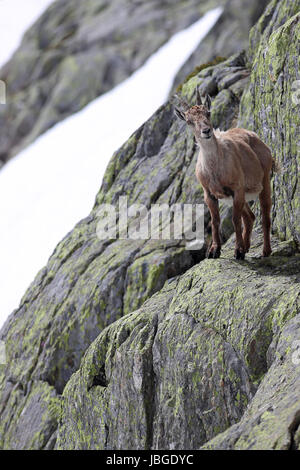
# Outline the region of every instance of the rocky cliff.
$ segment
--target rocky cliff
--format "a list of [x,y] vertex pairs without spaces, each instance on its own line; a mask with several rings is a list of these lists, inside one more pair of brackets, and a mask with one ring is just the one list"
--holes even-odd
[[[277,448],[286,449],[300,447],[299,344],[300,313],[299,304],[299,187],[297,181],[299,130],[299,105],[295,104],[293,83],[299,78],[298,57],[292,50],[299,34],[300,1],[273,0],[251,33],[249,52],[237,54],[216,65],[204,67],[181,86],[181,93],[186,100],[194,102],[196,85],[213,96],[212,117],[215,125],[226,129],[238,121],[256,130],[272,148],[276,159],[281,162],[282,172],[273,179],[274,204],[273,215],[273,255],[267,259],[259,259],[262,238],[258,227],[255,232],[251,252],[245,261],[234,261],[230,221],[224,208],[222,229],[224,241],[229,238],[219,260],[204,260],[205,245],[199,252],[188,251],[178,241],[116,240],[100,241],[96,235],[99,208],[102,203],[116,204],[120,195],[128,196],[128,204],[143,203],[148,207],[155,202],[171,204],[202,201],[202,192],[193,175],[197,151],[192,136],[174,116],[171,102],[160,108],[124,145],[111,159],[91,214],[74,228],[57,247],[47,265],[37,276],[23,298],[20,307],[10,317],[2,329],[0,338],[7,343],[7,366],[1,369],[1,407],[0,442],[2,448],[115,449]],[[208,218],[206,213],[206,238],[210,238]]]
[[147,2],[138,0],[56,0],[25,35],[21,45],[12,58],[0,72],[0,77],[7,83],[7,104],[0,112],[0,164],[6,161],[59,121],[78,111],[94,99],[109,90],[129,76],[145,62],[147,58],[169,39],[174,33],[181,30],[196,21],[207,11],[217,5],[225,4],[225,0],[212,0],[208,2],[201,0],[147,0]]
[[[125,316],[103,331],[85,354],[79,370],[74,374],[64,390],[59,418],[60,422],[57,447],[61,449],[146,449],[199,449],[205,442],[207,448],[290,448],[300,421],[299,366],[292,363],[292,345],[299,337],[300,328],[299,301],[299,272],[300,256],[296,255],[292,244],[280,243],[273,240],[274,256],[269,260],[248,259],[244,264],[232,260],[233,245],[229,242],[220,261],[213,262],[206,260],[167,283],[161,291],[153,296],[138,310]],[[261,241],[258,235],[250,256],[256,255],[261,249]]]
[[216,6],[221,5],[226,7],[216,27],[203,44],[186,64],[176,79],[176,86],[198,65],[220,55],[228,57],[246,47],[250,28],[258,19],[268,0],[230,0],[209,0],[175,0],[171,1],[151,0],[144,1],[132,0],[91,0],[83,2],[78,0],[56,0],[25,35],[21,45],[12,58],[0,71],[0,78],[7,83],[7,105],[0,110],[0,166],[36,139],[40,135],[57,123],[81,109],[94,99],[109,90],[129,76],[145,62],[147,58],[161,46],[176,32],[181,30],[196,21],[206,12]]
[[273,227],[282,239],[294,238],[299,244],[300,222],[300,189],[298,176],[299,164],[300,122],[299,103],[300,92],[299,37],[299,2],[280,1],[275,4],[271,2],[260,20],[250,33],[249,61],[253,64],[250,84],[242,99],[239,121],[240,126],[256,130],[264,141],[269,145],[282,170],[273,180]]

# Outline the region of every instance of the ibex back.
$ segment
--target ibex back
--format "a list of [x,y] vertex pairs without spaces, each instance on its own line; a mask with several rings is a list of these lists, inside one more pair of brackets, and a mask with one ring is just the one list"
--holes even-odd
[[235,253],[235,259],[245,259],[245,254],[250,250],[251,235],[255,217],[249,206],[248,202],[259,197],[262,215],[262,220],[264,239],[263,256],[269,256],[271,252],[270,234],[271,224],[270,214],[271,210],[271,196],[270,175],[272,168],[276,169],[276,165],[270,150],[255,133],[244,129],[234,128],[224,132],[214,130],[210,120],[211,99],[207,94],[203,104],[198,89],[197,92],[197,105],[190,107],[185,103],[181,101],[183,109],[174,108],[176,115],[192,127],[195,137],[200,149],[196,167],[196,177],[203,187],[204,191],[204,199],[210,211],[212,228],[212,243],[208,251],[208,258],[219,258],[221,251],[221,240],[219,231],[220,221],[218,199],[233,205],[233,214],[232,218],[236,236]]

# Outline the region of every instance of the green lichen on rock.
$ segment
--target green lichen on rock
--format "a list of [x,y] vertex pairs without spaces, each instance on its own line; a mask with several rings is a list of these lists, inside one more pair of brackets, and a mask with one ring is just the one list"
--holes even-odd
[[250,31],[249,40],[249,46],[248,53],[249,61],[251,64],[254,60],[259,48],[262,44],[266,45],[272,33],[286,23],[288,19],[289,19],[299,12],[300,8],[300,4],[299,0],[280,0],[280,3],[276,0],[270,0],[267,4],[264,12]]
[[58,400],[55,389],[43,381],[31,381],[25,386],[20,382],[15,383],[8,379],[2,391],[1,409],[0,440],[1,448],[11,449],[49,449],[53,448],[56,440],[57,417],[53,415],[53,403]]
[[[190,267],[193,262],[191,256],[184,247],[178,247],[177,254],[174,248],[171,249],[172,257],[167,249],[156,250],[144,255],[142,250],[139,258],[137,258],[127,271],[127,275],[125,283],[124,308],[124,314],[128,313],[135,310],[147,300],[154,293],[162,288],[166,280],[180,274]],[[147,246],[147,251],[150,249]]]
[[199,74],[199,72],[200,72],[206,68],[213,66],[225,61],[226,59],[225,57],[217,56],[216,58],[209,62],[196,66],[193,71],[189,74],[187,76],[184,81],[180,84],[178,86],[176,90],[177,93],[181,93],[183,85],[189,81],[190,79]]
[[[299,170],[300,121],[299,102],[295,84],[300,77],[300,67],[298,46],[300,31],[300,3],[292,1],[282,2],[281,9],[276,1],[272,3],[266,13],[267,17],[272,14],[274,18],[273,25],[273,31],[269,29],[263,36],[260,44],[256,47],[249,87],[245,91],[241,101],[239,119],[239,125],[256,131],[266,144],[270,147],[274,157],[281,167],[281,171],[273,177],[273,202],[272,219],[273,227],[282,239],[293,238],[298,244],[300,240],[300,192],[298,176]],[[290,18],[286,15],[296,10],[298,5],[298,12]],[[287,21],[282,24],[283,15]]]

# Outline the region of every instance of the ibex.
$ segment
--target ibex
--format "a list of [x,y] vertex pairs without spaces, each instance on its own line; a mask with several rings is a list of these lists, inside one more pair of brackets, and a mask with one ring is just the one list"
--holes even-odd
[[263,251],[263,256],[267,258],[271,253],[270,233],[271,223],[270,215],[271,209],[271,196],[270,175],[272,168],[277,171],[276,163],[272,157],[270,149],[260,140],[256,133],[240,128],[233,128],[227,131],[214,130],[210,118],[211,99],[207,94],[203,103],[198,89],[197,92],[197,105],[191,107],[181,100],[181,109],[175,108],[176,115],[187,123],[193,130],[195,137],[200,149],[196,167],[196,176],[204,191],[204,199],[210,211],[212,230],[212,242],[206,255],[210,258],[219,258],[221,253],[221,240],[219,231],[220,221],[218,199],[233,205],[233,214],[232,218],[236,236],[235,249],[235,259],[245,259],[245,254],[250,250],[251,235],[255,217],[249,206],[248,202],[259,197],[261,209],[264,240]]

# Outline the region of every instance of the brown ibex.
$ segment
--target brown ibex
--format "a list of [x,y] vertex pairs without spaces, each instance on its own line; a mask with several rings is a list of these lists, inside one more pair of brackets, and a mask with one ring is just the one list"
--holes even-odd
[[255,217],[247,202],[256,199],[259,195],[262,217],[262,222],[264,238],[263,256],[268,257],[271,253],[270,233],[271,223],[270,215],[271,209],[271,196],[270,175],[272,168],[277,169],[269,148],[259,139],[256,133],[243,129],[233,128],[227,131],[214,130],[210,118],[211,99],[207,94],[203,103],[199,92],[197,89],[197,105],[191,107],[181,100],[181,109],[175,108],[176,115],[192,127],[195,137],[200,149],[196,167],[196,176],[204,191],[204,199],[209,209],[211,215],[212,235],[212,243],[208,251],[208,258],[219,258],[221,253],[221,240],[219,231],[220,221],[218,199],[233,205],[233,214],[232,218],[236,236],[235,249],[235,259],[245,259],[245,254],[250,250],[251,235]]

